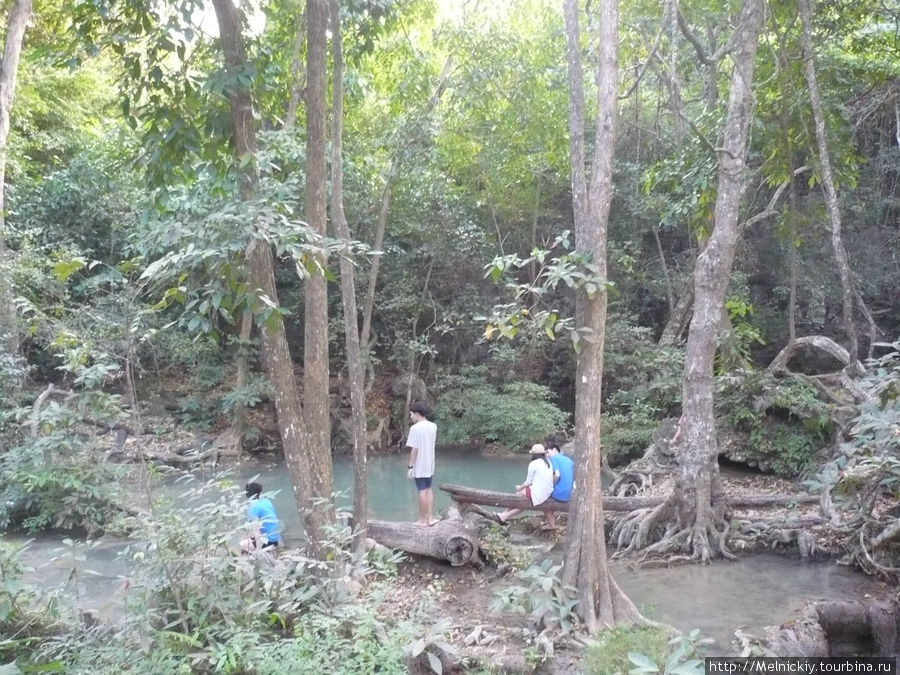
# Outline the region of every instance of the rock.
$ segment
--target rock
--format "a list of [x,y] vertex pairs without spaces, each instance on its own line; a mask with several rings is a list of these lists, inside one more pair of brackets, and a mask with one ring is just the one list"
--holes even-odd
[[391,385],[391,395],[405,398],[411,380],[412,393],[411,400],[414,401],[418,400],[425,401],[429,400],[427,388],[422,378],[414,374],[406,373],[398,376],[394,379]]

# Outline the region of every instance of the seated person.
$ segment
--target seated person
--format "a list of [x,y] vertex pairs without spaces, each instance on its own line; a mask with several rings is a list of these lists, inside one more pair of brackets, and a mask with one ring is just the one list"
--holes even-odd
[[270,499],[261,497],[262,485],[255,482],[249,482],[245,488],[247,497],[251,500],[247,510],[247,521],[253,524],[250,536],[240,542],[241,553],[250,553],[254,551],[270,548],[274,549],[281,545],[282,540],[279,531],[279,521],[273,504]]
[[[547,458],[544,446],[540,444],[534,444],[530,451],[531,460],[528,466],[528,470],[525,482],[516,486],[516,492],[530,498],[533,506],[539,505],[548,499],[553,490],[553,470],[550,462]],[[513,516],[521,513],[522,509],[510,509],[497,515],[498,522],[505,523]]]
[[[549,440],[546,447],[548,455],[554,471],[554,487],[550,497],[561,502],[569,502],[574,484],[574,460],[561,452],[557,440]],[[546,529],[556,529],[555,512],[547,510],[546,515],[547,522]]]

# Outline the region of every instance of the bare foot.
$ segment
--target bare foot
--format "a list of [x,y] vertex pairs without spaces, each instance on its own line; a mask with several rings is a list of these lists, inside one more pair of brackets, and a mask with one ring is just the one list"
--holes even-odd
[[440,521],[433,519],[427,523],[428,526],[432,526],[438,523]]

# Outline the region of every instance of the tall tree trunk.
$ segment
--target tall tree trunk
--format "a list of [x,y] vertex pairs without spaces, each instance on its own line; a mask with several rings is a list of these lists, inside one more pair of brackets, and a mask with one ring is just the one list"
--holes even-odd
[[854,288],[847,254],[843,244],[841,217],[833,175],[825,127],[825,120],[817,80],[811,36],[811,13],[809,0],[798,0],[798,6],[803,27],[802,36],[802,43],[805,72],[815,124],[815,130],[823,189],[831,226],[831,239],[842,290],[842,312],[843,326],[848,342],[851,369],[857,364],[859,356],[858,342],[853,317],[853,308]]
[[305,41],[305,14],[299,14],[296,19],[297,32],[293,49],[291,68],[292,81],[291,86],[291,96],[286,111],[283,128],[288,129],[295,125],[298,115],[299,107],[303,97],[305,86],[305,79],[303,71],[303,49]]
[[[380,206],[373,246],[375,253],[373,254],[368,278],[366,296],[363,309],[363,318],[360,341],[366,368],[370,366],[371,362],[369,355],[371,336],[371,330],[374,308],[374,299],[380,267],[381,253],[383,245],[390,205],[392,186],[398,170],[402,153],[403,139],[394,150],[385,178],[385,185]],[[423,117],[430,115],[440,100],[445,89],[452,67],[452,57],[448,57],[443,69],[437,85],[423,112]],[[405,135],[400,133],[399,138],[404,139]],[[372,370],[372,378],[374,381],[374,370]]]
[[330,0],[333,64],[333,106],[332,159],[332,215],[337,234],[346,249],[340,259],[341,288],[351,404],[351,424],[353,440],[354,476],[353,520],[355,532],[355,552],[358,560],[365,556],[365,543],[368,520],[367,460],[364,377],[358,322],[353,263],[350,258],[350,233],[343,206],[342,122],[343,116],[343,54],[340,9],[338,0]]
[[24,37],[32,11],[32,0],[14,0],[7,17],[6,34],[2,63],[0,63],[0,270],[0,321],[0,338],[7,353],[17,353],[19,349],[18,328],[12,281],[9,275],[11,254],[6,245],[5,176],[7,160],[7,142],[10,129],[10,118],[15,93],[19,63]]
[[577,0],[565,0],[565,13],[570,94],[569,117],[573,202],[576,250],[588,258],[601,283],[594,294],[581,289],[576,296],[576,327],[584,334],[576,366],[575,457],[579,485],[570,514],[565,551],[564,582],[576,588],[579,612],[589,632],[621,622],[631,622],[640,618],[636,608],[620,589],[610,575],[607,562],[600,480],[603,459],[600,434],[601,392],[607,299],[606,286],[606,254],[608,219],[612,195],[612,165],[615,146],[618,62],[618,0],[601,0],[599,7],[598,104],[595,146],[589,192],[587,185],[584,136],[584,90]]
[[[717,332],[722,320],[725,295],[730,277],[739,232],[738,221],[740,203],[746,186],[746,152],[753,107],[752,83],[759,36],[763,21],[763,3],[759,0],[744,0],[735,41],[734,64],[722,145],[719,155],[719,179],[713,231],[697,262],[694,274],[694,311],[687,338],[683,385],[683,438],[679,448],[679,473],[675,490],[680,500],[680,524],[688,531],[687,546],[691,547],[695,558],[707,561],[718,546],[720,518],[713,510],[713,501],[721,491],[717,462],[718,451],[714,413],[713,373]],[[717,534],[711,546],[707,535]]]
[[[304,412],[312,450],[311,465],[307,468],[313,475],[316,494],[324,494],[330,498],[333,486],[329,400],[329,375],[327,281],[324,275],[315,274],[306,282],[305,293],[304,354]],[[314,232],[324,239],[327,234],[327,172],[326,149],[327,43],[328,0],[308,0],[306,13],[307,25],[307,179],[305,208],[307,223]],[[324,268],[326,261],[322,257],[318,262]]]
[[[277,315],[261,324],[262,362],[272,384],[280,435],[298,509],[302,515],[314,552],[318,552],[317,546],[326,517],[319,504],[320,499],[331,499],[331,489],[314,471],[320,462],[322,449],[313,445],[305,421],[300,397],[296,386],[293,365],[281,315]],[[257,190],[258,176],[255,163],[256,141],[251,98],[246,88],[236,83],[229,93],[233,122],[236,163],[241,168],[240,193],[245,200],[253,199]],[[243,68],[246,62],[246,54],[238,11],[231,0],[213,0],[227,68],[232,74]],[[250,288],[278,306],[273,254],[270,245],[261,238],[253,238],[246,251]],[[305,391],[309,399],[328,399],[327,382],[323,389]],[[330,449],[326,447],[324,451],[330,461]]]

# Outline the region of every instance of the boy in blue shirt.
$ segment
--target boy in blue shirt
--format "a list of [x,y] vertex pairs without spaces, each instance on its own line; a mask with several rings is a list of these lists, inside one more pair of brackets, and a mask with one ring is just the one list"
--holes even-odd
[[246,553],[269,548],[277,548],[281,543],[281,537],[279,531],[279,521],[273,503],[267,498],[261,498],[262,485],[255,482],[249,482],[245,488],[247,497],[251,500],[247,510],[247,521],[253,524],[252,532],[249,538],[242,541],[240,546],[242,553]]
[[[574,484],[574,461],[569,457],[561,452],[557,441],[549,440],[546,444],[547,451],[554,473],[554,487],[551,498],[561,502],[569,502]],[[555,512],[547,510],[546,515],[547,522],[546,529],[556,530]]]

